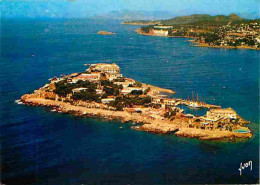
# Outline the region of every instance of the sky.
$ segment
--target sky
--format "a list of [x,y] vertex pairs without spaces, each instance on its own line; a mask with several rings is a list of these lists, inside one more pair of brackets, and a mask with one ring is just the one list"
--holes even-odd
[[110,11],[131,10],[160,11],[165,11],[172,12],[175,16],[186,14],[196,14],[200,13],[214,15],[227,15],[231,13],[236,13],[247,18],[260,18],[260,0],[0,0],[1,17],[6,18],[78,18],[91,17],[96,15],[103,14]]

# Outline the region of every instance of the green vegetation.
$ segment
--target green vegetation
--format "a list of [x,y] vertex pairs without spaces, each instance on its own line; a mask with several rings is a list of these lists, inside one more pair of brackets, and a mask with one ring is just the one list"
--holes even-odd
[[142,83],[141,83],[137,81],[134,82],[136,83],[132,84],[136,87],[142,87]]
[[134,95],[142,95],[143,93],[143,91],[141,90],[135,90],[131,91],[131,94]]
[[55,88],[54,93],[55,93],[62,97],[66,97],[68,94],[72,93],[72,89],[79,88],[81,87],[88,88],[89,93],[90,91],[94,92],[97,86],[95,85],[97,84],[91,83],[93,82],[79,80],[77,83],[73,84],[67,83],[67,79],[63,80],[59,82],[55,83],[56,90]]
[[201,39],[202,37],[205,38],[205,42],[208,43],[214,43],[221,38],[216,34],[212,33],[200,33],[199,36]]
[[150,32],[148,31],[154,27],[151,25],[143,27],[140,28],[142,32],[147,33],[148,33]]
[[148,95],[146,94],[150,91],[150,87],[148,87],[144,92],[143,94],[146,95]]
[[170,25],[192,25],[196,26],[201,25],[225,25],[231,22],[231,24],[251,23],[254,20],[250,20],[242,18],[235,14],[230,14],[229,16],[219,15],[215,16],[211,16],[206,14],[192,14],[194,15],[184,16],[179,16],[171,19],[158,21],[154,21],[154,26],[155,24]]
[[105,93],[109,96],[113,95],[114,96],[120,95],[119,94],[121,89],[123,89],[123,86],[121,85],[117,85],[112,82],[111,82],[107,80],[102,80],[101,83],[102,87],[103,85],[104,87],[103,89]]
[[124,107],[133,107],[133,105],[143,105],[150,104],[151,102],[151,97],[149,96],[144,97],[134,96],[124,96],[122,97],[117,97],[115,100],[115,101],[109,103],[110,106],[114,107],[118,110],[123,110]]
[[68,84],[66,80],[65,80],[55,83],[56,90],[55,88],[54,93],[58,94],[60,96],[65,97],[68,95],[66,94],[72,93],[72,89],[77,88],[77,85],[75,84]]
[[92,101],[100,102],[100,95],[97,95],[96,92],[90,91],[81,91],[83,92],[78,92],[73,94],[72,97],[75,100]]

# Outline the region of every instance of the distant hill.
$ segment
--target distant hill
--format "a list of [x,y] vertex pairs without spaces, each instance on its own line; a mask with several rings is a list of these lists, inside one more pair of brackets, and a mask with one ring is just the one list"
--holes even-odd
[[157,20],[168,19],[175,16],[174,13],[166,11],[151,11],[133,10],[122,10],[120,11],[111,11],[107,13],[95,15],[93,18],[96,19],[113,19],[130,20]]
[[[227,16],[223,15],[219,15],[213,16],[205,14],[195,14],[187,16],[180,16],[173,18],[159,21],[159,24],[168,25],[225,25],[229,23],[232,24],[238,23],[249,22],[253,21],[254,20],[245,19],[241,17],[236,14],[233,13]],[[154,25],[155,24],[158,24],[158,21],[154,21]],[[151,22],[148,23],[153,24],[153,22],[149,21]],[[142,20],[138,22],[143,22]],[[257,22],[259,20],[258,18]],[[133,21],[136,22],[138,21]],[[132,22],[127,22],[130,23]]]
[[173,25],[180,24],[193,24],[191,25],[198,24],[214,24],[212,25],[226,24],[232,21],[240,21],[244,19],[233,13],[228,16],[220,15],[215,16],[211,16],[206,14],[196,14],[188,16],[182,16],[171,19],[161,21],[161,24],[169,24]]

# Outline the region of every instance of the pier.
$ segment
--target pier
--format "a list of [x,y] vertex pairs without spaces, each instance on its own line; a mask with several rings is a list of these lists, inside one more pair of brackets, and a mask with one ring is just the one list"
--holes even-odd
[[182,105],[190,106],[193,107],[190,105],[196,105],[198,106],[194,108],[202,108],[213,109],[220,108],[222,107],[218,105],[208,104],[204,102],[200,102],[187,100],[180,100],[176,102],[175,106]]

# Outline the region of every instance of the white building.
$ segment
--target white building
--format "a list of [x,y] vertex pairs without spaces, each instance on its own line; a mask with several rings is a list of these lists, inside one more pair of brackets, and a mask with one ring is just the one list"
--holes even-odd
[[103,98],[105,99],[101,99],[101,102],[105,104],[106,104],[112,101],[115,101],[115,98]]
[[118,65],[114,63],[112,64],[100,63],[98,64],[91,64],[89,68],[87,70],[88,72],[92,72],[97,71],[104,73],[120,73],[120,69]]
[[96,89],[96,93],[98,94],[102,94],[103,92],[104,91],[100,89]]
[[153,29],[153,34],[159,36],[168,36],[168,30],[162,30],[164,29],[156,30],[158,29]]
[[114,82],[114,84],[118,85],[122,85],[124,89],[125,88],[129,87],[129,85],[133,85],[135,83],[132,81],[126,81],[124,82]]
[[84,91],[85,91],[89,88],[85,88],[81,87],[82,88],[76,88],[72,90],[72,94]]
[[171,99],[164,99],[163,101],[165,105],[170,106],[174,106],[175,104],[175,100]]
[[229,108],[225,109],[209,109],[211,110],[207,111],[206,116],[208,117],[215,118],[213,117],[218,118],[224,118],[235,119],[237,118],[237,114],[232,108]]
[[118,78],[122,78],[124,76],[122,74],[118,73],[108,73],[107,77],[109,81],[111,81]]
[[137,87],[125,87],[127,88],[123,88],[121,91],[122,94],[124,95],[129,94],[133,91],[135,90],[138,91],[143,91],[143,88]]

